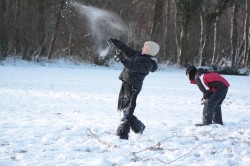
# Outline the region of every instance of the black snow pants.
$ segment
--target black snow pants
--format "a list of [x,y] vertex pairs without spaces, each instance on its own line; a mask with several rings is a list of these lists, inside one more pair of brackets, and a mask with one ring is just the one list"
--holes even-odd
[[223,125],[222,116],[221,105],[226,96],[228,89],[223,90],[218,92],[213,92],[208,98],[204,104],[203,112],[203,116],[202,121],[203,119],[203,124],[207,125],[212,124],[213,120],[214,122],[214,123]]
[[118,127],[117,130],[117,135],[122,139],[128,139],[128,134],[130,130],[130,128],[136,133],[142,133],[145,127],[143,123],[139,120],[138,120],[136,116],[133,115],[136,105],[136,103],[137,97],[140,92],[140,90],[135,89],[133,86],[125,82],[123,82],[120,91],[118,101],[118,110],[122,115],[121,122]]

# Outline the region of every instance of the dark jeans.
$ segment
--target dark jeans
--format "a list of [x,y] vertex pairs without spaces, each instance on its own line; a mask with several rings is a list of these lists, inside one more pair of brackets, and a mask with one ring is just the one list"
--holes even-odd
[[203,124],[209,125],[207,124],[212,124],[212,121],[216,122],[215,123],[223,125],[222,116],[221,105],[226,96],[227,92],[227,89],[222,91],[217,92],[213,92],[208,98],[204,104],[203,112],[203,116],[202,121],[203,119]]
[[145,126],[137,117],[133,115],[136,105],[136,101],[137,97],[140,92],[140,91],[136,89],[132,86],[125,82],[123,82],[122,85],[119,95],[118,104],[118,111],[120,111],[123,115],[121,122],[118,127],[117,130],[117,135],[120,136],[121,139],[128,139],[128,134],[130,130],[130,128],[136,133],[142,133],[145,127]]
[[120,91],[118,101],[118,111],[124,112],[123,113],[125,117],[129,117],[133,115],[136,105],[136,103],[137,97],[140,92],[140,91],[136,89],[131,85],[125,82],[123,82]]

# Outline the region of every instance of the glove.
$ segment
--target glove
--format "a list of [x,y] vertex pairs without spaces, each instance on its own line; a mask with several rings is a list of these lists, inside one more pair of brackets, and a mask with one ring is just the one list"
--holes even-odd
[[121,63],[124,63],[125,62],[125,58],[122,56],[120,56],[119,61],[120,59]]
[[205,94],[204,92],[203,94],[203,98],[201,98],[206,100],[209,96],[211,94],[210,90],[206,90]]
[[117,49],[116,51],[115,60],[118,62],[124,63],[125,62],[125,58],[124,58],[121,50]]
[[119,42],[117,41],[119,40],[110,38],[108,41],[109,46],[111,44],[117,45],[116,44]]
[[207,100],[202,98],[201,101],[201,105],[205,105],[207,102]]
[[114,52],[116,52],[114,57],[115,61],[119,62],[120,61],[121,61],[122,54],[121,50],[118,49]]

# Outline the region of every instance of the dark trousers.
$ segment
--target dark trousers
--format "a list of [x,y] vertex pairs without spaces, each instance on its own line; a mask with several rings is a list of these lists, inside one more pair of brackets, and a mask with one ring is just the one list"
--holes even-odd
[[140,91],[136,89],[131,85],[125,82],[123,82],[120,91],[118,101],[118,111],[121,111],[124,115],[126,117],[132,116],[134,112],[136,105],[136,103],[137,97],[140,92]]
[[133,115],[136,105],[136,101],[137,97],[140,92],[140,91],[136,89],[131,85],[125,82],[123,82],[120,91],[118,101],[118,111],[120,111],[123,116],[119,125],[117,129],[117,135],[120,136],[121,139],[128,139],[128,134],[130,130],[130,127],[135,133],[139,133],[143,131],[145,127],[143,123],[139,120],[138,120],[136,116]]
[[223,125],[222,116],[221,105],[226,96],[227,93],[227,89],[222,91],[217,92],[213,92],[208,98],[206,102],[204,103],[203,114],[203,124],[209,125],[207,124],[212,124],[212,121],[216,122],[215,123]]

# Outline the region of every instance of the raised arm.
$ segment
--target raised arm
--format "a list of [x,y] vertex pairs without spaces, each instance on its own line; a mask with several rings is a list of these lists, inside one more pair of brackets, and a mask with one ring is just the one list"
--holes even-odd
[[136,52],[136,51],[127,46],[127,45],[119,40],[115,39],[111,39],[113,38],[109,39],[108,43],[114,44],[114,46],[115,46],[122,51],[125,55],[129,57],[133,56]]

